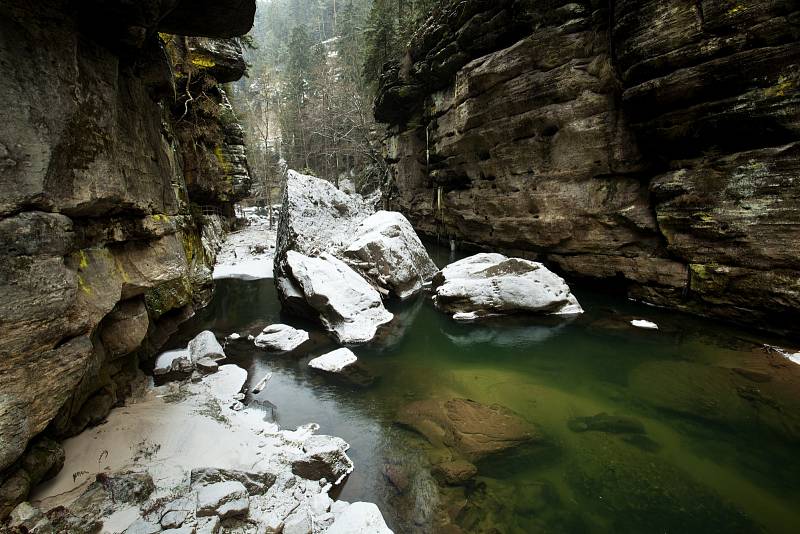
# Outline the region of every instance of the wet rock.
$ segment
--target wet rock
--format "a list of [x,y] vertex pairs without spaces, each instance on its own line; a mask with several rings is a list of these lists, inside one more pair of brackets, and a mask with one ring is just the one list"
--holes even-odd
[[304,457],[292,462],[292,473],[308,480],[318,480],[325,479],[337,485],[354,470],[354,465],[346,453],[350,445],[340,438],[322,435],[313,435],[306,440],[303,445]]
[[487,406],[470,400],[457,398],[444,401],[436,400],[416,401],[401,408],[396,417],[397,422],[421,434],[433,444],[454,449],[470,461],[475,461],[490,455],[499,453],[527,443],[534,443],[542,441],[542,437],[538,429],[509,410],[499,405]]
[[279,352],[286,352],[293,351],[309,339],[308,332],[282,324],[276,324],[264,328],[260,334],[255,338],[254,343],[257,347],[270,351]]
[[508,258],[499,254],[477,254],[449,265],[435,276],[433,282],[435,292],[434,301],[438,309],[453,314],[455,319],[465,320],[494,315],[519,313],[572,314],[582,313],[582,309],[564,281],[541,264],[517,258]]
[[655,453],[661,450],[661,445],[647,436],[640,434],[632,434],[628,435],[622,436],[621,440],[645,452]]
[[325,252],[315,259],[290,250],[286,255],[287,270],[300,288],[306,301],[318,314],[326,328],[332,332],[340,343],[357,343],[369,341],[374,337],[378,327],[392,320],[393,316],[384,307],[379,293],[360,276],[342,261]]
[[339,255],[352,267],[373,283],[382,294],[391,294],[402,299],[409,297],[418,292],[438,271],[412,226],[404,216],[397,212],[378,211],[360,223],[351,241],[340,250]]
[[225,481],[197,487],[197,506],[196,513],[198,517],[216,515],[223,519],[247,515],[249,508],[249,499],[246,487],[239,481]]
[[386,524],[377,506],[371,503],[356,502],[349,506],[337,516],[334,522],[327,531],[328,534],[391,534],[392,532]]
[[214,334],[210,331],[206,330],[199,334],[189,342],[188,351],[192,362],[196,364],[201,358],[209,358],[215,361],[219,361],[225,359],[225,354],[222,347],[217,340]]
[[[779,367],[763,366],[763,370],[771,370],[772,381],[755,383],[731,369],[691,362],[673,361],[653,361],[641,364],[632,371],[629,378],[629,387],[636,396],[654,407],[695,420],[714,423],[732,429],[749,428],[762,432],[766,431],[793,442],[800,441],[800,394],[795,385],[800,378],[800,368],[794,365]],[[764,365],[764,354],[753,362]]]
[[567,466],[566,480],[580,501],[596,513],[606,514],[613,518],[614,530],[620,532],[636,532],[668,529],[678,532],[690,532],[698,529],[705,532],[730,532],[753,533],[762,531],[742,510],[731,504],[707,486],[698,481],[694,477],[655,455],[638,451],[615,437],[604,433],[587,433],[580,436],[584,441],[574,462]]
[[394,464],[384,464],[382,471],[386,478],[399,493],[404,493],[409,489],[410,483],[409,477],[405,470],[402,466]]
[[574,432],[579,432],[594,431],[612,433],[621,433],[644,434],[645,430],[644,425],[638,420],[631,417],[623,416],[611,415],[603,413],[588,417],[577,417],[573,418],[568,421],[568,427]]
[[454,460],[456,461],[445,462],[438,464],[433,468],[432,473],[441,483],[448,485],[463,485],[476,476],[478,472],[476,466],[469,462],[462,460]]

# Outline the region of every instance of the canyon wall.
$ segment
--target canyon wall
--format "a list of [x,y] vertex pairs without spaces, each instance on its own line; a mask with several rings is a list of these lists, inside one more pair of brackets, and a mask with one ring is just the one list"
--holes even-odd
[[214,255],[234,202],[248,194],[250,180],[240,128],[220,84],[240,78],[245,70],[241,46],[233,36],[246,32],[252,24],[256,2],[239,0],[211,1],[168,0],[75,2],[4,0],[0,28],[0,193],[0,499],[0,519],[41,479],[58,471],[64,455],[55,441],[99,422],[141,382],[140,360],[151,356],[181,320],[209,296]]
[[386,155],[393,173],[390,206],[405,213],[421,233],[452,238],[471,248],[492,249],[543,261],[568,277],[619,289],[638,300],[795,335],[800,309],[800,2],[789,0],[742,2],[723,0],[618,0],[614,1],[447,0],[413,37],[404,61],[385,67],[374,112],[379,121],[390,124]]

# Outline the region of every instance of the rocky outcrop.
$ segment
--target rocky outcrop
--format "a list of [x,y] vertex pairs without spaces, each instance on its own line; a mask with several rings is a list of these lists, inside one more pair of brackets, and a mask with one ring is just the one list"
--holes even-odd
[[[53,0],[31,4],[14,0],[5,3],[0,28],[0,92],[5,102],[0,114],[0,292],[4,297],[0,307],[0,370],[3,388],[0,404],[0,493],[25,470],[19,459],[30,439],[44,432],[55,437],[69,436],[103,420],[109,409],[127,396],[139,375],[138,359],[151,356],[164,340],[164,333],[208,296],[216,244],[223,226],[217,216],[204,217],[187,188],[185,146],[177,133],[195,118],[179,116],[170,108],[181,85],[158,31],[215,36],[238,33],[252,23],[253,1],[200,2],[210,10],[204,13],[196,1],[150,0],[143,2],[82,2],[79,6]],[[200,20],[221,8],[211,33],[201,29]],[[197,122],[192,145],[202,146]],[[228,11],[235,6],[246,8],[243,12]],[[220,214],[225,206],[214,199]]]
[[390,65],[384,73],[375,109],[376,118],[390,125],[386,154],[394,175],[390,206],[404,213],[421,234],[445,234],[468,246],[542,261],[569,277],[618,287],[639,300],[786,332],[792,330],[800,305],[800,258],[794,245],[800,238],[800,190],[796,180],[800,131],[800,54],[797,4],[784,1],[767,3],[623,1],[533,3],[517,0],[463,2],[448,0],[412,39],[403,65]]

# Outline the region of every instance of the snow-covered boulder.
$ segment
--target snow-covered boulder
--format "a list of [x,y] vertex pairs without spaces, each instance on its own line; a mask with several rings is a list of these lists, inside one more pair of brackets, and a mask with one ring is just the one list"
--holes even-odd
[[189,342],[188,348],[191,360],[195,364],[201,359],[206,357],[216,361],[224,360],[226,357],[222,347],[217,340],[214,334],[210,331],[206,330],[199,334]]
[[466,258],[447,266],[434,277],[433,282],[435,290],[434,301],[438,309],[451,314],[458,320],[469,320],[487,316],[517,313],[578,314],[584,312],[564,280],[539,263],[517,258],[509,258],[500,254],[483,253]]
[[313,258],[294,251],[288,251],[286,261],[288,272],[297,283],[306,301],[318,314],[325,327],[331,330],[340,343],[355,343],[369,341],[374,337],[378,326],[389,322],[394,317],[384,307],[379,293],[359,275],[343,262],[327,253],[322,253],[319,257]]
[[438,271],[412,226],[405,216],[397,212],[378,211],[361,222],[349,243],[340,249],[339,255],[352,267],[368,279],[384,294],[392,294],[402,299],[409,297],[419,291]]
[[278,352],[288,352],[294,350],[308,340],[309,336],[308,332],[282,324],[275,324],[264,328],[254,341],[255,346],[269,351]]
[[324,435],[313,435],[304,440],[303,447],[304,455],[292,463],[292,472],[296,475],[309,480],[319,480],[323,479],[336,485],[340,484],[344,478],[354,470],[354,464],[345,452],[349,449],[349,444],[342,439],[337,437]]
[[[383,212],[374,213],[374,208],[359,195],[349,195],[337,189],[331,182],[289,171],[279,222],[274,269],[278,295],[285,309],[299,315],[317,318],[343,342],[369,341],[375,334],[377,326],[392,319],[383,306],[382,298],[394,295],[404,298],[420,290],[434,273],[436,269],[408,221],[399,213]],[[346,313],[340,316],[338,305],[329,306],[325,300],[330,292],[338,303],[348,302]],[[312,276],[320,276],[321,283],[316,283]]]
[[198,517],[216,515],[224,519],[230,517],[247,515],[249,507],[249,495],[244,485],[237,481],[225,481],[199,487],[197,491],[197,504],[196,513]]
[[340,373],[357,362],[357,358],[353,352],[346,348],[341,348],[311,360],[308,364],[311,368],[326,372],[335,373]]
[[388,528],[378,507],[374,503],[357,502],[348,506],[339,514],[334,522],[327,531],[328,534],[392,534],[393,531]]

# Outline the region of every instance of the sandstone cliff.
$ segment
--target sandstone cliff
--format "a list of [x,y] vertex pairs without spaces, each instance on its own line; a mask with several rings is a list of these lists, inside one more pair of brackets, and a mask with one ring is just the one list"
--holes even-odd
[[[238,79],[244,72],[241,48],[236,40],[211,39],[240,35],[251,27],[255,6],[254,0],[197,1],[173,0],[67,2],[59,0],[33,2],[7,0],[0,18],[0,177],[0,470],[0,517],[52,468],[59,469],[57,452],[42,461],[41,445],[34,445],[18,460],[34,436],[65,437],[101,420],[128,392],[139,374],[139,359],[149,357],[172,327],[208,295],[216,241],[235,201],[248,193],[249,179],[241,132],[219,83]],[[176,38],[158,31],[204,37]],[[182,46],[170,46],[171,39],[180,39]],[[53,443],[41,437],[45,449]]]
[[404,62],[386,67],[375,107],[376,118],[390,125],[387,156],[393,172],[392,207],[406,214],[418,230],[429,235],[446,235],[478,248],[499,250],[543,261],[568,276],[618,287],[639,300],[786,332],[795,331],[800,303],[800,5],[796,0],[737,2],[725,0],[603,1],[448,0],[412,39]]

